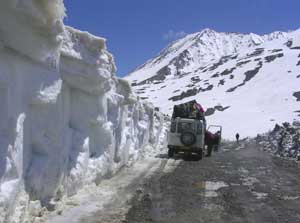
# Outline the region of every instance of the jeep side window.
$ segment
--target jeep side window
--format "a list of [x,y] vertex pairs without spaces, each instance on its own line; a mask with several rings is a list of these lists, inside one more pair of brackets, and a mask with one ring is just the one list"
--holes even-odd
[[197,134],[201,134],[202,132],[202,123],[200,122],[198,122],[197,127]]
[[183,129],[182,124],[184,123],[178,122],[178,125],[177,132],[180,133],[184,130]]

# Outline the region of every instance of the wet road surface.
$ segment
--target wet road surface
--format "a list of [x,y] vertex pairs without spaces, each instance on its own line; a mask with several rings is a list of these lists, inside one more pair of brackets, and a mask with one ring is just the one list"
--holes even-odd
[[[168,159],[161,155],[161,166],[152,177],[143,182],[140,189],[136,192],[134,197],[130,202],[131,207],[127,212],[125,217],[119,222],[138,223],[154,222],[177,223],[200,223],[204,222],[215,223],[268,223],[281,223],[286,222],[295,223],[300,222],[300,164],[293,161],[285,160],[271,155],[258,149],[253,145],[234,145],[223,148],[222,152],[214,153],[212,157],[197,161],[190,158],[183,160],[171,171],[162,171]],[[182,154],[174,159],[183,159]]]

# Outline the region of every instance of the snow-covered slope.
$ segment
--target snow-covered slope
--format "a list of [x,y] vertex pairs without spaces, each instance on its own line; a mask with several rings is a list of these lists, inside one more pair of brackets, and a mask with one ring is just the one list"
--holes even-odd
[[144,64],[126,77],[132,84],[137,95],[153,103],[165,113],[171,114],[173,105],[194,99],[200,102],[207,110],[208,121],[212,124],[221,124],[224,128],[224,136],[231,139],[237,131],[242,136],[252,136],[270,129],[274,126],[274,122],[292,121],[299,118],[300,97],[300,30],[289,32],[275,32],[268,35],[261,36],[254,34],[220,33],[206,29],[198,33],[191,34],[173,43],[165,49],[155,58]]
[[22,222],[39,217],[44,209],[53,210],[58,202],[75,193],[85,185],[96,183],[111,176],[122,167],[134,162],[150,152],[155,152],[164,141],[164,117],[155,111],[151,104],[140,101],[132,95],[131,89],[127,81],[115,77],[115,67],[112,55],[107,51],[104,39],[63,25],[64,8],[62,0],[42,0],[38,1],[26,0],[13,1],[3,0],[0,4],[0,191],[0,223]]

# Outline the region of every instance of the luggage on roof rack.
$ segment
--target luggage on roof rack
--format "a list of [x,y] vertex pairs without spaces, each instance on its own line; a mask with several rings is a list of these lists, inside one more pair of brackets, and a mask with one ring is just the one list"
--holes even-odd
[[174,105],[173,110],[172,119],[174,119],[178,117],[181,118],[186,118],[193,119],[204,120],[204,114],[200,112],[196,109],[194,105],[197,103],[196,100],[193,100],[191,101],[177,105]]

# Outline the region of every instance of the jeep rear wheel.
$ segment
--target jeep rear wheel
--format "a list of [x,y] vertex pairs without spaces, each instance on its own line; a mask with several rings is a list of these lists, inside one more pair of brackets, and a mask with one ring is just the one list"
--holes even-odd
[[200,161],[203,157],[203,149],[200,149],[198,153],[198,157]]
[[168,157],[170,157],[170,158],[174,156],[174,151],[175,153],[174,148],[169,148],[168,151]]

